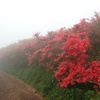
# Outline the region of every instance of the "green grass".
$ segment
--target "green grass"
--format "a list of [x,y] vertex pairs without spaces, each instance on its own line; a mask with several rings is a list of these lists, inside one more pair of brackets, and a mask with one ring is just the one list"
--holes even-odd
[[84,85],[80,85],[80,87],[78,86],[71,86],[67,88],[60,88],[58,89],[57,83],[58,83],[56,79],[53,77],[52,77],[54,73],[51,70],[47,72],[45,68],[43,66],[35,65],[36,66],[31,66],[23,68],[24,67],[20,68],[17,68],[16,66],[16,68],[12,66],[8,67],[5,68],[4,66],[3,70],[4,70],[10,74],[15,76],[15,77],[20,79],[23,80],[23,81],[36,89],[34,92],[34,93],[38,92],[39,93],[43,93],[41,94],[42,96],[47,98],[47,100],[100,100],[100,94],[98,94],[98,95],[94,93],[94,91],[89,89],[88,87],[84,87]]

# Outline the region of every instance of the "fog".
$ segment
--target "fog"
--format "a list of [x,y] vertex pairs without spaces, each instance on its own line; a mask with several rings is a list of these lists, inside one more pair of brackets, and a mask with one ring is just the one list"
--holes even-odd
[[80,21],[80,19],[85,18],[90,18],[94,15],[94,11],[99,12],[100,12],[100,0],[0,0],[0,48],[8,45],[18,41],[19,40],[27,39],[32,37],[36,32],[40,32],[43,36],[44,35],[49,31],[55,31],[60,28],[63,27],[69,28]]

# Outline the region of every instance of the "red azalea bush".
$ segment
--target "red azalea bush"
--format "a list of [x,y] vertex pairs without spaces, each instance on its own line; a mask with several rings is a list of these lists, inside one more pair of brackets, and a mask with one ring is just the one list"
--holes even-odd
[[[40,62],[39,61],[41,58],[41,54],[43,51],[44,48],[48,45],[49,41],[53,39],[55,36],[55,32],[47,32],[49,33],[45,36],[39,36],[39,34],[37,33],[35,34],[34,39],[34,44],[32,45],[35,49],[36,50],[32,51],[32,53],[29,52],[27,53],[28,65],[36,64]],[[43,55],[44,54],[42,54],[42,55]]]
[[11,45],[7,47],[0,50],[1,51],[0,58],[0,64],[10,66],[14,66],[21,67],[21,63],[23,68],[24,67],[27,65],[27,58],[24,51],[20,48],[22,48],[22,44],[14,44],[13,46]]
[[89,39],[86,35],[86,33],[78,33],[77,35],[72,33],[71,32],[68,36],[66,43],[64,46],[65,50],[64,58],[62,62],[61,61],[59,67],[58,65],[58,69],[55,73],[55,76],[58,81],[59,81],[60,87],[66,87],[70,84],[75,84],[75,82],[81,83],[85,83],[86,81],[98,83],[100,84],[100,74],[99,76],[100,70],[100,61],[95,61],[89,62],[85,61],[88,59],[88,55],[86,54],[85,54],[87,50],[90,45],[89,43]]
[[48,45],[44,47],[46,48],[42,49],[41,55],[41,59],[39,61],[40,65],[42,65],[46,67],[48,69],[46,70],[53,69],[57,68],[57,67],[59,64],[58,59],[59,61],[59,53],[60,55],[63,51],[63,48],[62,48],[65,42],[66,42],[67,36],[67,31],[63,28],[61,28],[58,32],[57,31],[55,35],[57,36],[53,39],[51,41],[50,39]]

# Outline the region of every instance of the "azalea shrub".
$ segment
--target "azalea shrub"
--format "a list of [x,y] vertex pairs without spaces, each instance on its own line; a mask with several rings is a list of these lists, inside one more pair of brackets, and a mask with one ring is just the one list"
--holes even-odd
[[100,74],[99,76],[100,70],[100,61],[91,61],[93,62],[88,61],[89,55],[88,57],[88,53],[87,55],[86,52],[90,45],[89,40],[89,39],[86,35],[86,33],[79,33],[77,34],[69,33],[67,40],[64,46],[65,51],[64,51],[65,53],[63,59],[62,63],[61,61],[57,69],[59,70],[55,71],[55,76],[56,78],[59,82],[60,87],[66,87],[70,84],[73,85],[77,82],[79,83],[83,83],[87,82],[87,81],[92,83],[93,82],[98,83],[99,87],[100,81]]

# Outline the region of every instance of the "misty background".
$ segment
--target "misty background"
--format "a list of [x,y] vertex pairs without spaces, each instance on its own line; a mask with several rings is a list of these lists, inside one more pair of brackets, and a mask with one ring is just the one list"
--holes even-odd
[[32,38],[33,34],[37,33],[35,32],[39,32],[43,35],[47,34],[48,31],[56,31],[56,30],[61,28],[62,27],[70,28],[71,27],[75,24],[76,24],[83,18],[89,18],[89,19],[94,15],[94,11],[99,12],[100,12],[100,0],[0,0],[0,48],[3,47],[4,47],[20,40],[31,38]]

